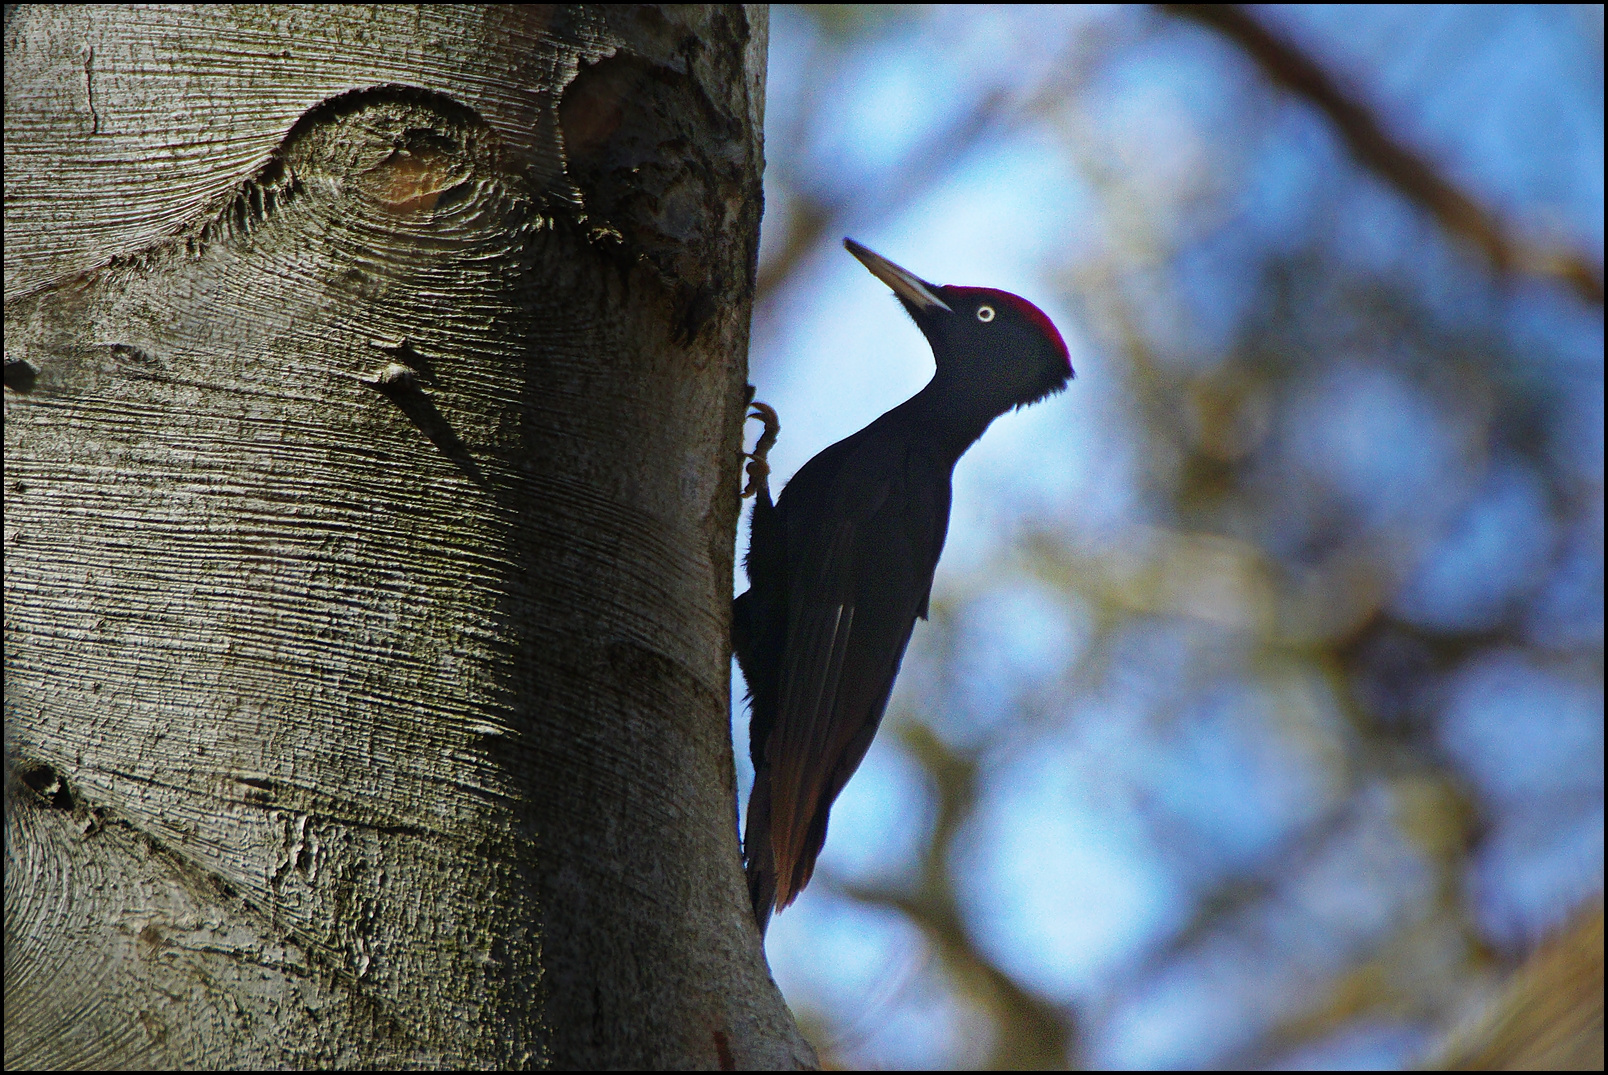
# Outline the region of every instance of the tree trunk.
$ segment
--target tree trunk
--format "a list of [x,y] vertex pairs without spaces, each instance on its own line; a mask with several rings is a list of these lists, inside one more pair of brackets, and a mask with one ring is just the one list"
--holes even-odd
[[748,324],[758,237],[766,16],[760,8],[20,7],[6,10],[5,505],[7,812],[5,1058],[7,1067],[795,1066],[814,1062],[768,975],[739,870],[728,719],[728,626]]

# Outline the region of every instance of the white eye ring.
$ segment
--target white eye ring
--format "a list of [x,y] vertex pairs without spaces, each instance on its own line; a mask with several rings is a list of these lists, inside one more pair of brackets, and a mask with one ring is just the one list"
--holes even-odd
[[995,312],[994,308],[988,305],[983,305],[978,308],[976,315],[979,321],[986,323],[992,321],[995,317]]

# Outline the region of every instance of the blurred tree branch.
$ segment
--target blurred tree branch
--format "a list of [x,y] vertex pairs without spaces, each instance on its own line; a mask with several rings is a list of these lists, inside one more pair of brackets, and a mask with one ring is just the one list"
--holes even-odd
[[1406,198],[1430,212],[1448,232],[1473,242],[1500,276],[1518,274],[1561,279],[1585,301],[1600,307],[1604,301],[1602,270],[1584,254],[1561,245],[1543,246],[1524,240],[1494,212],[1457,187],[1428,160],[1387,133],[1378,119],[1362,104],[1342,91],[1336,81],[1311,57],[1290,42],[1279,37],[1243,9],[1235,5],[1162,4],[1163,10],[1213,29],[1240,47],[1271,80],[1312,103],[1329,118],[1359,161],[1395,187]]
[[924,724],[909,720],[899,726],[900,737],[915,760],[934,778],[938,793],[938,814],[931,840],[923,850],[920,879],[916,891],[882,886],[838,885],[839,892],[861,903],[898,910],[921,930],[956,987],[991,1016],[997,1032],[989,1068],[1008,1070],[1064,1068],[1075,1048],[1076,1030],[1074,1016],[1028,992],[982,953],[971,936],[957,902],[950,856],[954,839],[975,805],[978,766],[974,758],[951,749]]
[[[1071,97],[1092,76],[1096,61],[1110,55],[1112,28],[1093,26],[1074,36],[1055,61],[1044,65],[1042,78],[1018,91],[1001,84],[978,91],[967,107],[914,148],[899,163],[882,172],[876,185],[844,191],[841,175],[828,189],[812,190],[773,169],[772,176],[786,187],[789,197],[783,242],[761,263],[756,292],[756,311],[766,310],[768,301],[825,239],[837,240],[861,222],[887,220],[945,179],[980,146],[1003,137],[1036,120],[1059,102]],[[808,120],[788,132],[790,142],[803,145],[809,136]],[[812,61],[826,68],[831,61],[818,57]]]
[[971,108],[912,152],[900,165],[889,170],[898,183],[875,196],[859,190],[843,196],[828,196],[794,188],[784,240],[777,254],[761,266],[755,301],[761,304],[826,237],[839,238],[841,232],[856,220],[884,219],[942,179],[986,137],[1010,128],[1005,116],[1008,95],[998,88],[981,95]]
[[[1278,1066],[1294,1055],[1347,1056],[1349,1030],[1380,1022],[1438,1034],[1515,957],[1479,923],[1471,872],[1496,854],[1516,808],[1470,780],[1446,750],[1448,693],[1465,673],[1517,653],[1543,664],[1600,661],[1600,641],[1537,642],[1531,616],[1568,569],[1563,529],[1588,526],[1601,489],[1565,466],[1558,440],[1567,393],[1542,374],[1550,370],[1472,304],[1447,312],[1422,301],[1423,280],[1409,271],[1358,271],[1328,234],[1293,252],[1225,250],[1254,158],[1225,151],[1266,128],[1268,94],[1257,89],[1217,136],[1224,179],[1187,189],[1188,202],[1163,201],[1122,153],[1130,125],[1095,122],[1117,97],[1103,78],[1155,59],[1144,12],[1092,22],[1049,65],[974,83],[891,164],[862,176],[804,151],[843,114],[820,71],[852,57],[839,44],[810,54],[809,110],[782,139],[801,163],[775,170],[777,242],[761,268],[760,306],[792,286],[825,241],[920,207],[923,196],[1015,132],[1042,123],[1085,175],[1104,231],[1066,256],[1066,291],[1082,300],[1085,328],[1104,345],[1104,406],[1129,408],[1136,474],[1148,497],[1141,525],[1092,543],[1062,516],[1037,518],[1011,539],[1031,567],[997,558],[968,590],[951,576],[918,638],[932,660],[924,704],[969,727],[967,694],[982,674],[964,662],[983,594],[1009,588],[1009,570],[1063,596],[1090,620],[1052,699],[1009,692],[1003,718],[955,741],[908,711],[897,727],[907,754],[930,777],[937,822],[898,881],[821,885],[846,901],[892,912],[922,931],[920,970],[967,1011],[964,1039],[993,1038],[963,1052],[995,1068],[1054,1067],[1098,1054],[1134,1013],[1155,1015],[1169,982],[1210,972],[1243,1036],[1203,1028],[1187,1046],[1143,1044],[1140,1054],[1234,1067]],[[1261,684],[1282,701],[1278,682],[1298,679],[1313,697],[1263,724],[1254,706],[1222,703],[1226,727],[1283,743],[1333,796],[1249,857],[1227,858],[1214,823],[1113,763],[1096,777],[1115,817],[1136,821],[1189,900],[1188,915],[1162,923],[1115,973],[1071,1002],[1046,999],[981,943],[988,926],[969,914],[979,893],[953,852],[958,832],[975,833],[974,804],[1014,770],[998,762],[1027,749],[1102,751],[1064,733],[1127,706],[1154,707],[1143,750],[1194,763],[1189,733],[1221,684]],[[1267,78],[1318,105],[1362,164],[1435,219],[1428,246],[1449,234],[1476,245],[1451,282],[1485,296],[1489,274],[1558,280],[1600,309],[1601,269],[1577,251],[1525,244],[1518,226],[1469,197],[1314,61],[1239,9],[1163,8],[1219,31],[1251,55]],[[1423,403],[1457,456],[1441,486],[1382,525],[1368,514],[1376,500],[1337,483],[1318,455],[1355,442],[1302,442],[1289,419],[1338,425],[1346,416],[1300,410],[1362,369]],[[1501,467],[1534,475],[1546,493],[1534,525],[1548,542],[1498,613],[1439,623],[1393,603],[1490,493]],[[1369,899],[1398,899],[1385,922],[1363,929],[1336,908],[1301,906],[1350,855]],[[1226,263],[1251,297],[1221,338],[1195,333],[1190,291]],[[822,1032],[881,1022],[890,1002],[824,1021]],[[1337,191],[1327,184],[1312,193],[1326,223]],[[1529,797],[1519,807],[1545,817],[1559,800]],[[869,1056],[852,1043],[838,1055],[852,1065]],[[1274,974],[1292,985],[1281,993],[1260,988]],[[1263,257],[1260,280],[1238,259]],[[1289,922],[1311,925],[1291,940]]]

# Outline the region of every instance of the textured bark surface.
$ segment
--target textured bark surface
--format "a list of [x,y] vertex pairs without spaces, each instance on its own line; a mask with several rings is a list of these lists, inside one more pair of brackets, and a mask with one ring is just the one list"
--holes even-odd
[[1456,1034],[1432,1067],[1451,1070],[1604,1070],[1604,917],[1601,903],[1578,910],[1572,922],[1531,954],[1479,1019]]
[[814,1062],[772,982],[746,906],[735,836],[727,636],[748,324],[760,209],[765,17],[762,8],[17,8],[7,12],[5,157],[6,1066],[795,1066]]

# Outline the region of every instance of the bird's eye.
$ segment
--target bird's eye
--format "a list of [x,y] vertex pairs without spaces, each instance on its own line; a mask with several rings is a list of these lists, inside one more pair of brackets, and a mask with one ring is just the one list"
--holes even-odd
[[979,321],[986,323],[992,321],[995,317],[995,312],[994,308],[988,305],[983,305],[978,308],[976,315]]

